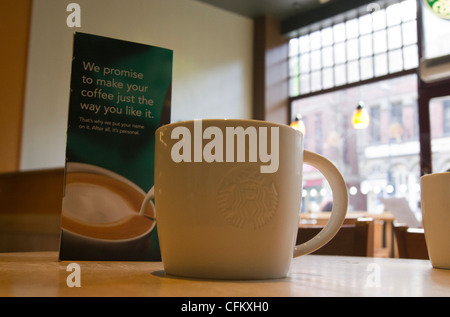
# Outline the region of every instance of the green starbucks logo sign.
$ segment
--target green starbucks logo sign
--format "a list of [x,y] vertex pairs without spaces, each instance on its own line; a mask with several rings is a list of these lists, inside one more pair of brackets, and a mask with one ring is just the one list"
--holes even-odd
[[445,19],[450,19],[450,0],[423,0],[424,3],[438,16]]

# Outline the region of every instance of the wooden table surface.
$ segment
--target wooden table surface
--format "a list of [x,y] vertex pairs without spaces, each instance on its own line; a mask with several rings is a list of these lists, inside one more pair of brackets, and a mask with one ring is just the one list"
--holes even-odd
[[[58,252],[31,252],[27,253],[0,253],[0,297],[21,297],[25,296],[60,297],[75,296],[79,297],[100,296],[203,297],[239,297],[358,296],[450,296],[450,270],[433,269],[428,260],[421,260],[309,255],[294,259],[288,277],[282,279],[249,281],[211,280],[189,279],[165,275],[162,262],[109,262],[85,261],[73,262],[79,265],[79,269],[74,270],[69,267],[70,262],[58,261]],[[68,286],[80,281],[79,287],[76,285]]]
[[[346,215],[346,219],[369,218],[374,220],[389,221],[394,221],[395,219],[391,212],[387,211],[380,213],[370,213],[363,211],[349,211]],[[327,221],[330,217],[331,213],[329,212],[319,212],[315,213],[300,213],[300,220],[316,220],[320,221],[325,220]]]

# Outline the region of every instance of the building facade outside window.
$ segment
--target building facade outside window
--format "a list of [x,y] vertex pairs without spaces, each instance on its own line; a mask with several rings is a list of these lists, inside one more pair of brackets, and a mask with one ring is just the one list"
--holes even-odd
[[[379,198],[400,197],[407,200],[412,210],[418,212],[420,197],[420,171],[419,144],[417,122],[417,76],[413,74],[400,77],[300,99],[292,102],[292,113],[301,113],[306,127],[304,148],[323,155],[331,160],[343,174],[348,186],[350,195],[350,210],[359,211],[380,212],[384,209]],[[304,185],[305,211],[319,211],[331,200],[331,192],[320,173],[309,166],[304,173]],[[368,129],[357,130],[352,127],[351,118],[356,106],[356,100],[364,100],[364,106],[370,114],[370,124]],[[317,126],[317,117],[321,117],[326,124]],[[309,197],[312,190],[313,197]]]

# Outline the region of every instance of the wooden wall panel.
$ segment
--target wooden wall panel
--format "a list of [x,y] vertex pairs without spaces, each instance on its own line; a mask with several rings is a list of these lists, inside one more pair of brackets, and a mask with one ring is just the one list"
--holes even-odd
[[0,52],[0,67],[1,71],[0,82],[0,173],[16,171],[19,169],[20,159],[22,120],[24,100],[29,33],[32,0],[8,0],[1,3],[0,18],[0,37],[2,41],[2,46]]
[[64,179],[64,169],[55,169],[21,172],[4,173],[0,174],[0,252],[12,252],[35,251],[58,250],[60,230],[60,218],[62,202]]

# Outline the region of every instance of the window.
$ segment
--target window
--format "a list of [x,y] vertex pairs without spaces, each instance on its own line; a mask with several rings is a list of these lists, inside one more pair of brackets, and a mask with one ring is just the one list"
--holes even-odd
[[315,134],[314,132],[315,138],[315,150],[318,154],[322,154],[323,150],[323,143],[322,130],[323,132],[322,123],[322,117],[321,113],[316,113],[315,116]]
[[[421,97],[419,100],[419,107],[424,114],[420,119],[422,124],[425,128],[420,131],[423,136],[421,144],[421,165],[422,173],[442,172],[450,170],[450,151],[448,145],[450,141],[449,126],[449,115],[448,105],[450,102],[450,78],[443,73],[441,73],[438,80],[431,82],[422,82],[420,87],[421,91]],[[448,19],[448,0],[446,5],[441,6],[442,3],[437,1],[419,1],[420,7],[422,25],[419,29],[421,32],[420,40],[421,54],[425,65],[429,63],[434,64],[435,59],[442,60],[447,60],[450,56],[450,19]],[[427,80],[427,75],[422,78]],[[429,118],[429,122],[423,120]]]
[[[293,100],[291,106],[293,114],[301,113],[306,127],[304,139],[304,149],[322,154],[333,162],[344,176],[350,192],[349,210],[379,212],[384,210],[380,198],[396,197],[406,199],[411,209],[418,213],[420,174],[419,139],[416,132],[418,124],[417,117],[417,76],[412,74],[372,83]],[[320,195],[321,190],[327,191],[328,187],[320,174],[309,167],[304,170],[304,207],[316,211],[331,198]],[[364,96],[364,104],[370,115],[370,126],[363,130],[352,129],[351,117],[360,96]],[[442,114],[443,110],[443,101],[439,100],[435,107]],[[442,118],[441,114],[435,118]],[[444,129],[441,122],[440,129]]]
[[[420,176],[432,172],[450,171],[450,79],[444,75],[437,81],[418,80],[419,68],[419,56],[424,59],[447,58],[450,53],[450,20],[439,17],[421,1],[409,0],[375,0],[369,7],[378,9],[373,11],[367,6],[354,9],[301,28],[289,42],[291,68],[288,74],[290,83],[289,87],[291,115],[301,114],[305,120],[304,148],[313,151],[319,151],[336,165],[343,175],[349,189],[349,210],[381,211],[384,207],[381,198],[404,198],[420,220]],[[307,165],[304,169],[303,211],[317,211],[330,199],[327,184],[319,173]],[[370,115],[370,124],[368,128],[356,131],[350,123],[352,114],[361,101]],[[419,12],[421,19],[416,19]],[[419,138],[419,121],[421,126]]]
[[[379,212],[384,208],[381,198],[404,198],[420,220],[419,202],[420,198],[420,147],[418,131],[418,81],[416,73],[418,65],[417,9],[415,0],[377,1],[381,8],[373,12],[360,8],[301,29],[296,37],[289,42],[291,115],[301,114],[305,121],[306,131],[304,138],[304,148],[319,153],[330,159],[342,173],[349,189],[349,210]],[[328,186],[319,173],[310,167],[304,167],[304,211],[318,211],[330,199]],[[363,130],[354,130],[351,124],[352,113],[361,100],[370,116],[370,126]],[[440,100],[442,118],[445,114],[444,103]]]
[[433,98],[430,102],[430,111],[431,133],[433,169],[436,172],[444,172],[450,170],[450,149],[448,145],[450,144],[450,96],[445,96],[443,97]]
[[[381,140],[381,127],[378,125],[371,124],[373,125],[369,125],[370,129],[370,143],[372,144],[376,144],[380,142]],[[380,122],[380,107],[381,106],[377,105],[376,106],[372,106],[370,109],[370,116],[372,120],[376,122]]]
[[306,28],[299,31],[300,35],[290,40],[289,45],[289,66],[290,96],[293,97],[362,81],[415,68],[418,66],[418,60],[416,11],[416,0],[405,0],[397,3],[386,5],[370,14],[364,7],[356,10],[356,17],[349,18],[344,21],[334,23],[332,26],[326,26],[313,30]]
[[450,99],[444,101],[443,104],[444,110],[443,108],[444,113],[443,118],[443,130],[445,135],[450,135]]
[[400,102],[394,102],[391,106],[391,115],[389,129],[389,135],[392,141],[395,141],[399,142],[402,140],[403,128],[403,110],[402,103]]

